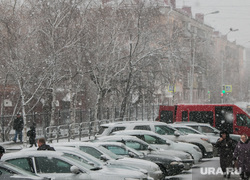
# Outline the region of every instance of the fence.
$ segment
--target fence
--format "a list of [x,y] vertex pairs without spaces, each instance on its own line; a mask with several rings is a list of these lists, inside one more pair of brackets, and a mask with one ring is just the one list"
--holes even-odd
[[[121,121],[144,120],[154,120],[158,115],[158,109],[159,105],[152,104],[140,105],[132,106],[128,107],[124,117],[122,118],[119,117],[120,113],[119,109],[117,107],[107,108],[103,108],[99,113],[99,120],[94,120],[94,112],[92,109],[86,110],[76,110],[76,118],[74,123],[70,123],[70,110],[60,110],[56,111],[55,116],[55,126],[49,126],[50,117],[50,113],[37,113],[35,112],[31,114],[26,114],[27,125],[28,129],[32,124],[32,123],[36,123],[37,129],[37,136],[45,136],[49,140],[55,140],[59,141],[59,139],[68,139],[68,141],[77,137],[81,140],[81,138],[86,137],[90,138],[90,137],[95,135],[98,131],[101,124],[105,123]],[[3,136],[3,132],[6,130],[6,126],[13,117],[7,115],[2,117],[1,135]],[[5,139],[10,139],[9,137]],[[3,142],[4,140],[2,136]]]

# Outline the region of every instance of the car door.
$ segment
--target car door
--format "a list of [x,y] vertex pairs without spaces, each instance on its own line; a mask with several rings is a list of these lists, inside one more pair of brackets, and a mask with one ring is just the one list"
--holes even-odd
[[36,173],[35,168],[33,161],[34,160],[30,157],[25,157],[23,158],[17,158],[6,160],[6,162],[10,163],[19,167],[27,171],[35,174]]
[[76,180],[85,179],[90,179],[90,176],[86,173],[84,172],[77,174],[72,173],[70,169],[72,166],[73,165],[69,163],[57,158],[45,157],[35,157],[35,161],[37,173],[39,176],[48,177],[52,178],[56,180],[65,180],[72,179]]

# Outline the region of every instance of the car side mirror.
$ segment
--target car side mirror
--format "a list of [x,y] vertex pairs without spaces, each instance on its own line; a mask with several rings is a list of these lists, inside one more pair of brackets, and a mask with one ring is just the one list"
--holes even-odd
[[170,146],[171,144],[170,143],[166,141],[166,145]]
[[176,136],[180,136],[181,135],[178,131],[174,131],[174,135]]
[[153,148],[149,146],[148,147],[148,151],[151,151],[149,152],[153,151]]
[[100,160],[106,161],[105,162],[109,160],[105,155],[101,155],[100,158]]
[[71,172],[75,174],[79,174],[81,172],[79,168],[75,166],[71,166],[70,169]]
[[132,152],[127,153],[129,154],[129,157],[134,158],[135,156],[136,155]]
[[89,165],[93,166],[96,165],[92,162],[88,161],[88,163]]

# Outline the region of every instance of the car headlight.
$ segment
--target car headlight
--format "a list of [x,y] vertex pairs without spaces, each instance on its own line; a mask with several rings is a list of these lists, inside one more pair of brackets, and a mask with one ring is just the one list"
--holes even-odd
[[210,140],[206,138],[201,138],[201,140],[205,141],[209,143],[210,143]]
[[201,152],[200,148],[196,147],[193,147],[196,151]]

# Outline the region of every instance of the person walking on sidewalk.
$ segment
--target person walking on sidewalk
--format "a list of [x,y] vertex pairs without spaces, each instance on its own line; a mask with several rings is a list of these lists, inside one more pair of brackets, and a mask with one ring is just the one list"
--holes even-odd
[[34,123],[30,126],[30,130],[27,132],[27,136],[29,137],[30,148],[31,146],[32,148],[34,143],[35,147],[37,147],[36,140],[36,130],[35,123]]
[[14,121],[13,126],[14,131],[15,129],[15,135],[13,140],[16,144],[17,138],[18,137],[21,143],[22,141],[22,132],[24,124],[22,116],[21,116],[18,112],[17,117]]
[[220,137],[217,141],[215,145],[219,150],[220,156],[220,165],[224,175],[224,177],[230,178],[231,174],[227,168],[232,168],[233,166],[233,156],[234,148],[235,148],[233,140],[229,137],[229,133],[226,131],[221,131],[220,133]]
[[46,144],[45,138],[40,138],[40,140],[39,138],[37,142],[38,146],[37,150],[47,150],[54,151],[56,150],[52,147],[50,147],[50,146]]
[[240,173],[241,171],[240,175],[241,179],[248,180],[250,176],[250,143],[247,135],[245,134],[244,133],[241,137],[240,141],[237,145],[234,151],[234,156],[237,162]]

